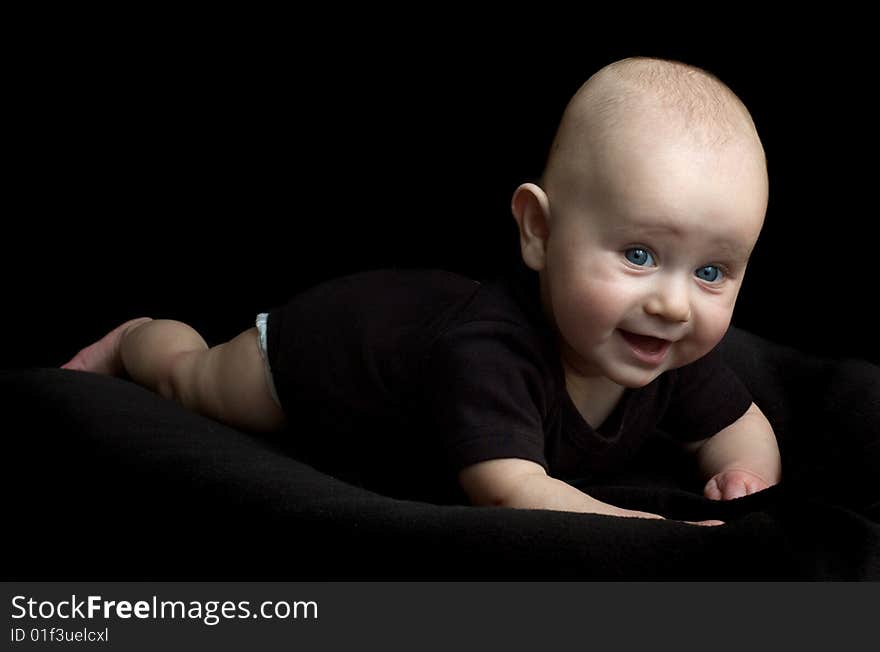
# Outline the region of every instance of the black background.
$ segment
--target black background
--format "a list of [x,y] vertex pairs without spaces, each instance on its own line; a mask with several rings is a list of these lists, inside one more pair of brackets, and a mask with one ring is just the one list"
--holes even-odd
[[189,24],[187,29],[134,29],[130,23],[95,32],[43,33],[37,28],[13,53],[6,101],[16,117],[8,123],[11,142],[2,272],[7,293],[2,366],[56,366],[124,320],[143,315],[186,320],[214,345],[253,325],[253,317],[317,281],[361,270],[386,267],[441,267],[480,279],[490,276],[516,251],[515,226],[508,207],[513,189],[538,175],[565,104],[582,82],[600,67],[624,56],[647,55],[679,59],[709,69],[733,88],[751,110],[768,155],[771,185],[769,213],[734,314],[734,324],[779,343],[817,354],[878,360],[874,183],[875,113],[872,106],[874,57],[857,35],[808,34],[743,32],[696,41],[668,36],[609,38],[613,45],[599,44],[588,29],[577,39],[540,30],[523,17],[516,29],[479,30],[426,24],[381,32],[292,21],[284,27]]

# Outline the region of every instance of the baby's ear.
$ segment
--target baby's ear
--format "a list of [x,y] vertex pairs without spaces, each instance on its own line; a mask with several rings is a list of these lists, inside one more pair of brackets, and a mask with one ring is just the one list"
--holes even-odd
[[533,183],[524,183],[517,188],[512,199],[511,210],[519,228],[522,257],[527,266],[536,271],[541,271],[545,265],[546,242],[549,235],[549,201],[546,194],[540,187]]

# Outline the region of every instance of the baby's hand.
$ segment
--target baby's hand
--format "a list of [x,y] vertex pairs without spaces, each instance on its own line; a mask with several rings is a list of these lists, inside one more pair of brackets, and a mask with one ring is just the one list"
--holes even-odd
[[704,495],[708,498],[714,500],[729,500],[739,498],[768,488],[771,484],[753,472],[742,469],[728,469],[717,474],[710,479],[704,487]]

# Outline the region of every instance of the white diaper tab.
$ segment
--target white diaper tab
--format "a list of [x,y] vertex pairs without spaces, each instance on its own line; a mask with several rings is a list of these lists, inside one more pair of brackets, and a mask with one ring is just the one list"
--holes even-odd
[[268,357],[267,338],[267,325],[268,313],[259,313],[256,318],[256,325],[259,335],[259,347],[262,358],[264,362],[264,368],[268,385],[272,396],[275,402],[281,407],[281,404],[277,394]]

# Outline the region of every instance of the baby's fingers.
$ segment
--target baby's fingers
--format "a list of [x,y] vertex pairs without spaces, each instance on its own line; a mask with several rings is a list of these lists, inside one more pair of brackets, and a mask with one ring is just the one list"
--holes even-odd
[[[654,513],[631,510],[619,509],[614,515],[632,518],[641,518],[667,520],[664,517]],[[711,526],[724,525],[724,522],[719,520],[704,520],[695,522],[689,521],[683,521],[684,523],[701,526]]]
[[711,500],[730,500],[742,497],[751,493],[746,484],[738,479],[734,480],[727,478],[716,476],[709,481],[704,489],[704,495]]
[[767,488],[769,484],[759,476],[749,471],[741,469],[731,469],[715,475],[707,482],[704,488],[704,495],[708,498],[714,500],[731,500],[743,497],[760,491]]
[[615,511],[611,515],[629,518],[637,518],[656,519],[665,520],[665,517],[654,513],[631,510],[620,508],[615,508]]
[[722,500],[723,496],[721,489],[719,486],[717,475],[709,480],[704,489],[704,496],[712,500]]

